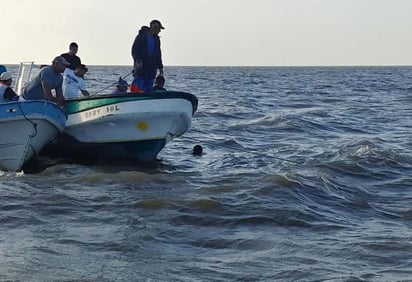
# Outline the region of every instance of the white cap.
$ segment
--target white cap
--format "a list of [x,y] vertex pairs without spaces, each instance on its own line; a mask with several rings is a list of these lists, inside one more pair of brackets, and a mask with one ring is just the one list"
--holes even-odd
[[10,72],[6,71],[6,72],[1,73],[0,77],[0,81],[6,81],[12,79],[12,76]]

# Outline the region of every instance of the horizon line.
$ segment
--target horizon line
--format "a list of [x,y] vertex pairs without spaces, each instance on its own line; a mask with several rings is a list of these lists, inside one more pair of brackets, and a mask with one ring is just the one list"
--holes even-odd
[[[284,67],[411,67],[412,65],[404,64],[355,64],[353,65],[164,65],[164,67],[236,67],[245,68],[249,67],[254,68],[259,67],[263,68],[266,67],[270,68],[277,67],[281,68]],[[133,67],[132,64],[89,64],[86,66],[98,66],[119,67]],[[11,66],[19,66],[21,62],[19,63],[14,63],[10,64],[4,63],[0,64],[0,65]],[[47,66],[52,64],[41,64],[33,62],[33,64],[37,66]],[[26,61],[23,63],[31,62],[33,61]]]
[[[412,67],[412,65],[405,64],[370,64],[372,65],[365,64],[361,64],[357,65],[355,64],[353,65],[164,65],[164,67],[245,67],[245,68],[249,67],[253,68],[254,67],[269,67],[267,68],[274,67]],[[122,67],[132,67],[132,65],[126,64],[128,65],[120,64],[89,64],[86,66],[99,66]],[[21,63],[12,63],[10,64],[4,63],[1,65],[10,66],[19,66]],[[39,66],[52,65],[50,64],[41,64],[32,62],[34,65]]]

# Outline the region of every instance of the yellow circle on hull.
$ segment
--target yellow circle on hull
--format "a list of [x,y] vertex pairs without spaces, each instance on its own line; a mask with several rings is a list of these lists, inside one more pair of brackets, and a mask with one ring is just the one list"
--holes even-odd
[[138,129],[144,131],[148,129],[148,124],[144,121],[139,121],[137,124]]

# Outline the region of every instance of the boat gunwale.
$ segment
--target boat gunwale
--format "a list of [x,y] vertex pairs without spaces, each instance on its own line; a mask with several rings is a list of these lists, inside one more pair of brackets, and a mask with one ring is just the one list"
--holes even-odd
[[[0,108],[16,107],[20,110],[17,112],[12,112],[9,116],[0,114],[0,123],[5,122],[17,121],[24,120],[28,120],[33,122],[40,121],[44,120],[51,124],[57,128],[59,132],[63,132],[65,127],[66,122],[68,117],[67,113],[63,110],[56,104],[52,102],[45,100],[19,100],[17,101],[13,101],[2,103],[0,106]],[[57,112],[64,115],[63,117],[47,115],[46,112],[46,107]],[[41,103],[43,107],[31,107],[29,111],[29,109],[24,109],[21,105],[28,104],[36,104]]]
[[[68,114],[72,114],[80,112],[114,104],[119,103],[129,102],[130,101],[149,100],[178,99],[184,99],[189,101],[192,105],[192,115],[196,112],[198,104],[198,100],[196,96],[190,93],[183,92],[169,91],[164,92],[145,94],[128,93],[116,94],[109,94],[94,96],[83,97],[67,100],[65,102],[66,109]],[[72,110],[71,108],[74,107],[74,104],[78,104],[82,102],[97,102],[94,100],[104,100],[107,99],[107,101],[98,105],[83,106],[76,110]]]

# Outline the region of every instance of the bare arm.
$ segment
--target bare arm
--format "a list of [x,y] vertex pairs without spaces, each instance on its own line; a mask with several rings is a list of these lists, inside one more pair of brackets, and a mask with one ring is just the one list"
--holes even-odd
[[47,100],[54,102],[60,105],[60,106],[64,106],[64,98],[63,94],[62,89],[61,87],[56,89],[56,97],[53,96],[51,87],[47,82],[43,81],[41,82],[42,84],[43,92]]
[[56,89],[56,95],[55,99],[57,104],[59,104],[59,105],[64,107],[64,98],[62,89],[61,87]]
[[50,101],[54,101],[55,103],[55,99],[52,94],[52,89],[50,85],[46,82],[43,79],[41,82],[43,90],[44,95],[46,99]]

